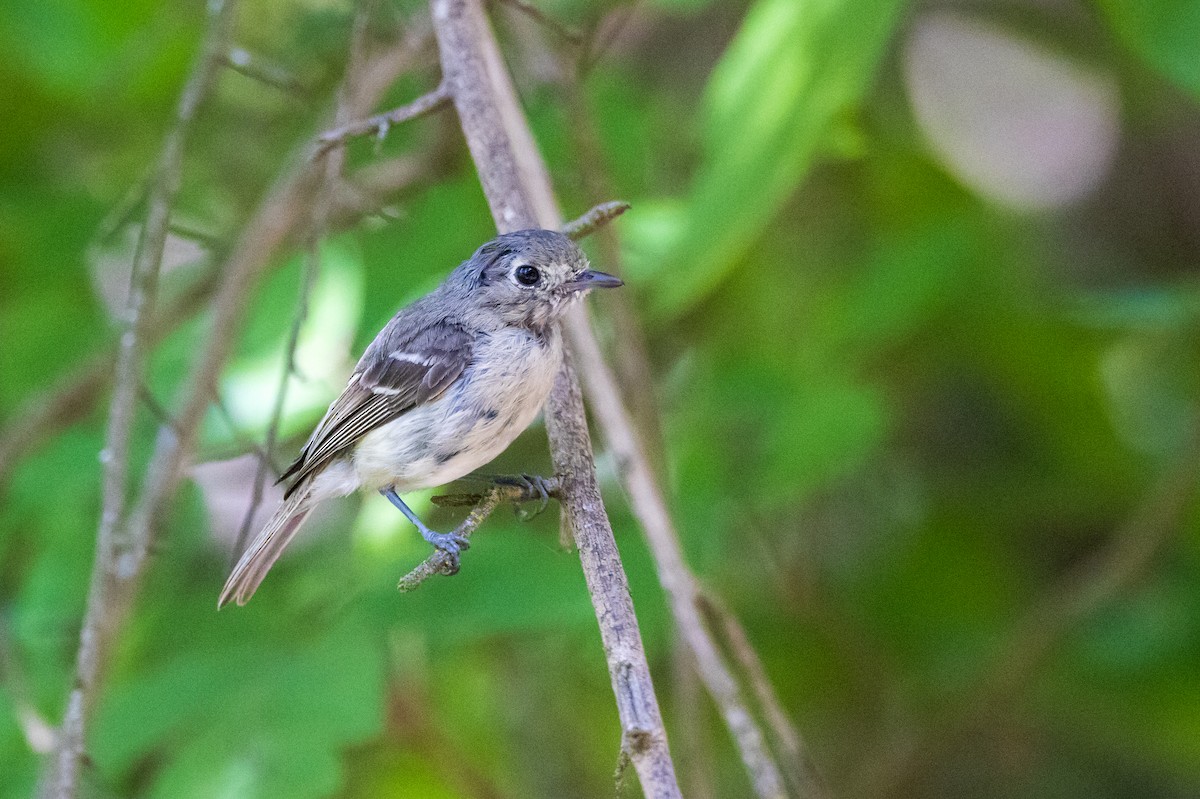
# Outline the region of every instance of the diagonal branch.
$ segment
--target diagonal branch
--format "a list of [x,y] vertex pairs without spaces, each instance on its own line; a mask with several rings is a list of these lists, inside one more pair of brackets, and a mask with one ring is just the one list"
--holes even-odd
[[[502,502],[519,502],[534,499],[527,490],[519,486],[494,485],[482,495],[453,495],[434,497],[435,505],[454,506],[472,502],[474,506],[464,521],[453,530],[453,534],[468,539]],[[450,574],[450,558],[443,550],[437,550],[398,581],[397,589],[402,592],[414,591],[427,579],[437,574]],[[557,492],[556,484],[551,490],[552,495]]]
[[449,105],[449,95],[444,87],[440,86],[409,103],[387,112],[375,115],[365,119],[341,124],[334,128],[319,135],[316,155],[320,156],[335,148],[341,147],[353,138],[373,134],[382,139],[393,126],[429,115]]
[[595,206],[578,218],[562,226],[562,232],[573,240],[577,241],[588,236],[630,209],[630,204],[622,201],[610,201]]
[[[110,543],[100,542],[81,635],[75,683],[68,697],[60,744],[46,792],[55,799],[70,799],[76,795],[87,724],[100,690],[103,673],[111,649],[132,610],[149,555],[156,541],[157,523],[181,479],[183,467],[194,446],[199,425],[216,392],[217,376],[231,353],[257,281],[266,270],[273,256],[302,223],[322,173],[321,164],[313,164],[311,145],[300,154],[266,197],[228,256],[214,297],[212,328],[193,367],[173,425],[161,427],[141,488],[140,501],[119,528],[114,527]],[[417,50],[407,46],[387,51],[363,66],[364,77],[346,104],[345,119],[369,112],[395,76],[410,67]],[[224,48],[208,47],[209,57],[218,62]],[[212,5],[227,14],[232,0]]]
[[[553,461],[561,481],[560,492],[564,521],[573,533],[601,631],[622,727],[622,748],[635,767],[645,795],[654,799],[680,797],[679,789],[627,581],[600,494],[580,388],[568,358],[557,378],[545,411]],[[463,131],[498,228],[503,232],[529,227],[558,228],[562,222],[546,171],[535,144],[480,0],[432,0],[431,7],[445,84],[451,92]]]
[[[613,452],[633,511],[644,531],[682,638],[693,654],[702,680],[716,703],[738,748],[757,795],[763,799],[786,796],[783,779],[767,745],[765,738],[746,702],[739,685],[702,618],[699,605],[701,593],[698,582],[684,561],[680,543],[664,499],[623,405],[615,381],[605,362],[585,315],[575,314],[568,318],[566,326],[572,347],[584,372],[592,406]],[[815,790],[808,796],[821,796],[820,781],[813,775],[809,781]]]
[[[325,234],[329,223],[332,187],[341,179],[345,163],[345,151],[341,149],[331,150],[318,147],[315,159],[320,161],[324,171],[316,187],[305,250],[299,296],[296,309],[285,345],[283,366],[268,423],[264,445],[266,456],[259,459],[252,485],[251,498],[236,536],[231,555],[231,568],[241,556],[255,517],[262,502],[268,472],[271,468],[289,386],[296,369],[296,354],[302,329],[308,316],[310,300],[320,269],[320,240]],[[345,113],[347,96],[353,91],[350,81],[361,67],[368,21],[368,6],[360,6],[355,18],[345,79],[340,87],[334,124],[344,121],[340,117]]]
[[235,0],[217,0],[209,4],[209,22],[199,55],[180,97],[172,125],[167,134],[149,194],[147,216],[134,262],[117,358],[115,382],[101,462],[103,466],[103,498],[87,610],[77,656],[75,686],[70,695],[47,788],[51,796],[66,799],[76,796],[87,721],[96,697],[94,687],[98,684],[103,663],[100,645],[106,610],[114,591],[113,574],[121,544],[117,533],[125,518],[129,473],[129,448],[143,372],[143,357],[153,312],[159,274],[174,201],[179,189],[184,147],[201,103],[217,82],[232,27]]
[[[786,716],[759,660],[737,619],[705,589],[688,567],[660,485],[661,469],[648,458],[655,444],[661,444],[661,429],[651,393],[645,390],[650,368],[634,306],[623,297],[612,297],[610,306],[622,338],[618,366],[625,378],[625,395],[603,357],[589,325],[572,320],[568,327],[589,397],[633,509],[645,533],[669,599],[682,642],[693,652],[691,660],[710,695],[716,702],[760,798],[783,794],[783,774],[798,797],[821,797],[827,793],[803,746],[802,740]],[[578,86],[583,69],[577,68],[574,78],[566,76],[564,91],[586,185],[603,194],[611,193],[602,174],[603,156],[589,108]],[[739,685],[737,672],[745,679],[774,739],[777,762]],[[614,230],[601,237],[602,250],[615,267],[618,253]],[[710,626],[724,634],[736,661],[730,666]],[[636,412],[631,415],[626,400]]]

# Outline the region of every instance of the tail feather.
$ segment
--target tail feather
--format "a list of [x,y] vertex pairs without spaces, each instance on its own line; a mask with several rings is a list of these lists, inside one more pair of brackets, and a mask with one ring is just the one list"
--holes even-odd
[[269,570],[298,531],[317,503],[311,501],[311,491],[305,490],[284,502],[249,545],[230,574],[219,597],[218,609],[232,600],[239,606],[246,604],[259,586]]

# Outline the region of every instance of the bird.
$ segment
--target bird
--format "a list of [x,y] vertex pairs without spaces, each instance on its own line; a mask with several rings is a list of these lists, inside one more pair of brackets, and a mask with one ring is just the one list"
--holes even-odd
[[467,476],[499,455],[535,419],[549,393],[563,359],[563,345],[558,319],[592,289],[623,286],[619,277],[592,269],[579,246],[563,233],[539,228],[502,234],[481,246],[434,290],[399,311],[367,347],[340,395],[335,399],[279,482],[288,482],[279,507],[242,553],[220,593],[218,609],[231,601],[244,606],[318,503],[360,491],[378,491],[402,512],[433,547],[446,553],[452,571],[457,569],[460,551],[469,547],[465,537],[430,530],[402,500],[402,493],[439,486]]

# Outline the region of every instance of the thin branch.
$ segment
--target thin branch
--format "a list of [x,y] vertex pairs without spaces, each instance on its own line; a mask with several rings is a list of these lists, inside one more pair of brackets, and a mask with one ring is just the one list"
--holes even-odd
[[630,209],[630,204],[622,201],[611,201],[596,205],[580,217],[562,226],[561,232],[576,241],[585,238],[617,218]]
[[[561,505],[565,524],[572,530],[598,621],[622,727],[622,748],[631,758],[646,796],[652,799],[672,799],[680,793],[626,577],[599,490],[581,393],[568,357],[557,379],[545,409],[553,463],[561,481]],[[461,124],[497,227],[502,231],[536,227],[559,229],[562,221],[546,170],[535,144],[480,0],[432,0],[431,7],[445,84],[452,93]]]
[[[543,495],[534,486],[499,484],[492,487],[501,489],[500,501],[518,504],[541,500]],[[490,496],[491,490],[480,493],[460,493],[434,496],[431,500],[434,504],[440,507],[461,507],[477,505]],[[560,484],[556,477],[543,480],[542,484],[548,497],[558,498],[560,493]]]
[[320,156],[347,143],[350,139],[371,134],[382,140],[393,126],[426,116],[448,106],[451,98],[443,86],[439,87],[409,103],[387,112],[357,121],[343,124],[319,135],[315,155]]
[[778,750],[787,755],[781,759],[785,774],[798,796],[821,796],[825,791],[823,784],[816,781],[818,773],[811,761],[798,731],[787,716],[762,663],[741,622],[716,595],[703,589],[697,598],[701,608],[710,621],[722,634],[763,713]]
[[[231,550],[231,568],[241,556],[255,518],[263,499],[267,475],[272,462],[291,378],[296,374],[296,353],[302,329],[308,316],[311,295],[320,273],[320,242],[328,226],[331,206],[331,189],[341,178],[344,165],[344,149],[335,151],[319,150],[316,160],[323,159],[324,174],[315,191],[309,235],[306,244],[298,301],[284,350],[284,361],[267,428],[264,446],[267,456],[259,460],[253,480],[250,499]],[[365,44],[369,15],[368,6],[362,5],[356,14],[346,71],[346,77],[340,90],[334,124],[340,123],[346,107],[347,96],[353,91],[350,81],[360,68]]]
[[[738,748],[757,795],[762,799],[786,796],[780,771],[729,667],[703,621],[698,608],[699,585],[683,558],[681,546],[661,492],[621,400],[615,381],[604,360],[585,315],[574,314],[567,318],[566,327],[573,350],[579,359],[594,411],[615,458],[634,513],[645,533],[675,620],[684,641],[693,652],[701,678],[717,705]],[[810,783],[821,785],[815,775]]]
[[576,47],[583,46],[586,42],[585,35],[568,27],[550,16],[527,0],[499,0],[500,4],[510,7],[522,13]]
[[180,97],[172,126],[166,135],[155,176],[149,190],[147,216],[135,258],[116,364],[114,388],[103,452],[103,498],[87,608],[77,656],[75,684],[66,709],[47,790],[55,799],[72,799],[77,793],[87,724],[104,664],[100,646],[105,617],[114,589],[112,576],[121,544],[117,531],[124,520],[129,476],[129,447],[142,379],[144,346],[148,335],[172,208],[180,183],[184,147],[199,107],[216,83],[231,30],[236,0],[212,0],[209,5],[209,21],[199,55]]
[[[651,396],[644,386],[649,385],[649,369],[639,321],[631,304],[619,296],[611,303],[618,323],[629,339],[621,349],[625,374],[634,376],[642,401],[637,402],[639,425],[634,424],[613,374],[604,359],[584,312],[570,317],[566,327],[585,379],[584,384],[634,511],[646,535],[683,641],[691,651],[699,675],[716,703],[740,753],[756,793],[762,798],[785,796],[785,770],[798,797],[821,797],[827,793],[780,705],[741,627],[726,610],[727,627],[742,633],[741,665],[767,720],[776,733],[785,768],[776,761],[735,676],[701,613],[704,591],[685,561],[676,531],[645,444],[646,437],[659,446],[662,434]],[[581,64],[565,88],[572,125],[588,187],[610,193],[598,168],[603,156],[590,113],[577,85],[587,67]],[[614,231],[608,230],[601,241],[614,266],[619,252]]]
[[234,46],[224,56],[226,64],[234,71],[246,77],[287,93],[307,98],[312,91],[293,74],[281,66],[258,57],[243,48]]
[[[507,492],[524,492],[517,487],[495,486],[486,492],[465,519],[454,529],[453,533],[468,539],[505,498]],[[450,575],[458,571],[452,565],[450,558],[443,550],[436,550],[428,558],[399,580],[396,588],[401,592],[409,592],[415,590],[427,579],[436,574]]]
[[[212,327],[183,392],[174,426],[162,426],[142,484],[140,500],[124,523],[118,548],[115,526],[109,542],[101,542],[82,630],[75,683],[68,698],[54,773],[46,786],[53,799],[72,799],[76,793],[87,723],[98,695],[110,649],[130,615],[149,555],[155,546],[159,520],[181,479],[184,462],[192,450],[200,423],[215,393],[217,378],[232,349],[247,308],[254,295],[253,288],[272,257],[303,218],[321,173],[312,163],[310,146],[268,195],[228,257],[213,304]],[[411,62],[391,51],[365,69],[376,68],[372,88],[378,87],[378,93],[358,90],[347,113],[350,117],[373,105],[389,82],[382,81],[382,64],[399,71]],[[204,62],[218,64],[224,48],[218,36],[209,36]],[[220,18],[229,13],[233,0],[214,4]],[[186,92],[189,103],[195,99],[193,93]]]

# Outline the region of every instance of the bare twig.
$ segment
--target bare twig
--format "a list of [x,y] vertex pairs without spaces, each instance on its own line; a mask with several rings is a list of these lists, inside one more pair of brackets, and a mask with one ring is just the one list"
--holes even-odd
[[580,217],[564,225],[561,232],[576,241],[584,238],[606,225],[630,209],[630,204],[622,201],[611,201],[596,205]]
[[[443,550],[435,550],[433,554],[403,577],[397,584],[397,589],[402,592],[409,592],[415,590],[427,579],[436,574],[453,574],[457,570],[452,567],[450,557]],[[454,529],[453,533],[468,539],[505,498],[505,491],[511,487],[495,486],[485,493],[466,518]]]
[[[214,316],[210,333],[182,392],[181,410],[176,414],[177,430],[161,429],[142,490],[142,499],[130,523],[131,548],[127,558],[129,571],[138,573],[152,542],[156,523],[180,480],[182,464],[192,450],[198,427],[214,395],[218,376],[233,347],[252,294],[252,288],[274,252],[297,225],[309,219],[310,204],[325,174],[322,163],[313,159],[314,147],[310,146],[294,160],[294,167],[268,197],[256,218],[250,222],[227,262],[220,289],[213,301]],[[354,81],[354,90],[344,93],[348,97],[334,118],[351,118],[374,104],[389,83],[381,73],[381,65],[387,65],[396,75],[410,65],[418,49],[410,42],[362,66],[363,79]]]
[[[84,730],[98,694],[102,673],[112,644],[124,626],[134,603],[148,557],[154,546],[157,523],[180,480],[184,462],[192,450],[198,427],[215,392],[217,376],[230,354],[256,282],[274,254],[304,218],[321,171],[312,162],[310,149],[303,153],[267,197],[256,215],[248,222],[226,262],[213,305],[213,325],[184,390],[174,425],[161,427],[141,489],[140,500],[125,522],[120,546],[109,545],[106,559],[98,559],[93,585],[100,588],[90,594],[81,636],[76,681],[69,695],[54,777],[47,784],[54,799],[74,797],[83,750]],[[363,69],[372,77],[370,92],[359,87],[346,113],[349,118],[374,105],[390,81],[382,81],[383,64],[399,73],[412,61],[402,53],[389,51]],[[218,62],[223,48],[209,47],[207,60]],[[223,5],[221,14],[228,13],[229,5]]]
[[786,796],[781,773],[729,667],[703,621],[698,606],[700,591],[697,580],[686,565],[675,529],[659,487],[623,406],[618,390],[584,314],[574,314],[567,318],[566,330],[585,376],[592,407],[619,466],[619,471],[633,510],[645,533],[674,617],[684,641],[693,652],[701,678],[717,705],[738,748],[757,795],[763,799]]
[[335,148],[342,146],[352,138],[372,134],[382,140],[393,126],[428,115],[449,105],[449,96],[443,86],[439,87],[409,103],[387,112],[354,122],[340,124],[336,127],[319,135],[316,155],[320,156]]
[[498,0],[502,4],[508,6],[522,13],[576,47],[582,46],[586,40],[584,35],[568,27],[547,14],[532,3],[525,0]]
[[[659,462],[649,463],[650,454],[661,450],[662,433],[653,394],[645,388],[653,383],[642,327],[632,303],[624,295],[608,298],[615,321],[623,336],[617,360],[627,389],[615,409],[608,398],[594,393],[591,401],[609,412],[599,414],[609,445],[613,447],[631,498],[640,496],[627,486],[631,481],[654,480],[659,477]],[[674,580],[677,584],[695,587],[697,604],[723,632],[776,741],[780,766],[797,797],[818,797],[826,793],[794,727],[790,723],[750,642],[738,620],[712,593],[704,590],[690,572]],[[564,87],[585,186],[602,196],[613,192],[603,173],[603,153],[595,132],[596,126],[579,86],[580,76],[568,77]],[[696,630],[693,615],[681,607],[674,607],[677,623],[693,627],[682,639],[691,650],[698,645],[718,654],[717,662],[696,651],[691,661],[709,690],[728,684],[720,670],[731,671],[719,657],[719,647],[703,641],[712,637],[707,624]],[[651,547],[661,570],[686,568],[675,533],[661,521],[671,522],[664,508],[647,507],[638,516],[645,526],[649,519],[659,519],[661,528],[646,533],[657,537],[659,545]],[[580,365],[585,375],[585,386],[591,393],[594,382],[616,385],[596,350],[597,358],[581,358]],[[615,229],[607,228],[599,236],[606,267],[618,272],[620,250]],[[623,402],[631,400],[637,424],[615,412],[624,407]],[[623,427],[616,437],[628,447],[636,444],[636,451],[614,444],[610,425]],[[752,756],[753,740],[740,741],[744,761]],[[728,722],[732,711],[735,717],[750,716],[744,709],[721,708]],[[755,781],[766,789],[772,780],[761,774]],[[631,466],[641,470],[634,475]],[[734,701],[726,695],[725,703]]]
[[[297,305],[284,349],[284,362],[268,423],[264,445],[267,457],[259,459],[252,486],[250,499],[231,551],[231,568],[241,556],[255,517],[262,502],[268,471],[271,465],[291,379],[296,372],[296,352],[303,326],[308,316],[310,298],[320,271],[320,242],[328,227],[331,207],[331,189],[341,178],[345,160],[344,150],[319,150],[316,159],[323,159],[324,173],[315,190]],[[349,94],[353,91],[350,81],[361,67],[370,8],[363,4],[356,13],[344,83],[340,89],[335,116],[335,124],[341,123]]]
[[[92,411],[99,397],[113,377],[117,347],[109,351],[96,354],[74,367],[52,386],[30,397],[0,430],[0,489],[7,483],[8,477],[21,459],[36,448],[53,432],[79,421]],[[330,219],[330,228],[343,229],[357,224],[367,215],[377,212],[382,198],[422,183],[424,178],[443,169],[446,161],[438,146],[424,157],[402,156],[379,163],[354,175],[355,182],[343,184],[346,191],[337,197]],[[146,336],[146,346],[151,348],[195,315],[211,297],[220,282],[214,273],[199,280],[155,314]],[[266,253],[268,260],[274,250],[282,249],[300,226],[304,209],[297,206],[287,224],[287,236]],[[244,238],[250,240],[269,239],[274,236],[274,230],[248,229]],[[277,224],[275,217],[259,215],[255,222]],[[280,198],[288,193],[281,185]]]
[[[563,517],[573,533],[601,631],[622,727],[622,746],[634,764],[645,795],[655,799],[681,796],[625,575],[599,491],[581,392],[568,358],[557,379],[545,409],[554,467],[560,476]],[[498,228],[503,232],[529,227],[558,228],[562,222],[547,173],[517,98],[480,0],[432,0],[431,7],[443,70],[443,80],[453,97],[467,142]]]
[[[543,497],[535,487],[518,485],[498,484],[492,488],[497,488],[501,490],[500,501],[505,502],[520,503],[538,501]],[[439,507],[460,507],[477,505],[490,495],[491,490],[481,493],[461,493],[435,496],[430,500]],[[542,485],[546,490],[547,496],[558,498],[560,490],[557,478],[543,479]]]
[[106,614],[114,590],[113,573],[119,553],[118,529],[124,519],[129,475],[129,447],[142,377],[142,362],[173,203],[179,188],[184,147],[199,107],[217,80],[232,25],[235,0],[215,0],[209,4],[210,19],[199,56],[180,96],[173,125],[168,131],[149,193],[147,216],[134,263],[116,365],[116,374],[104,449],[100,455],[103,466],[103,497],[88,603],[77,656],[75,686],[70,695],[46,790],[55,799],[71,799],[77,794],[79,770],[82,761],[86,726],[104,664],[99,647]]
[[241,47],[231,47],[224,57],[227,65],[237,73],[279,90],[302,97],[309,96],[310,90],[296,76],[281,66],[258,57]]

